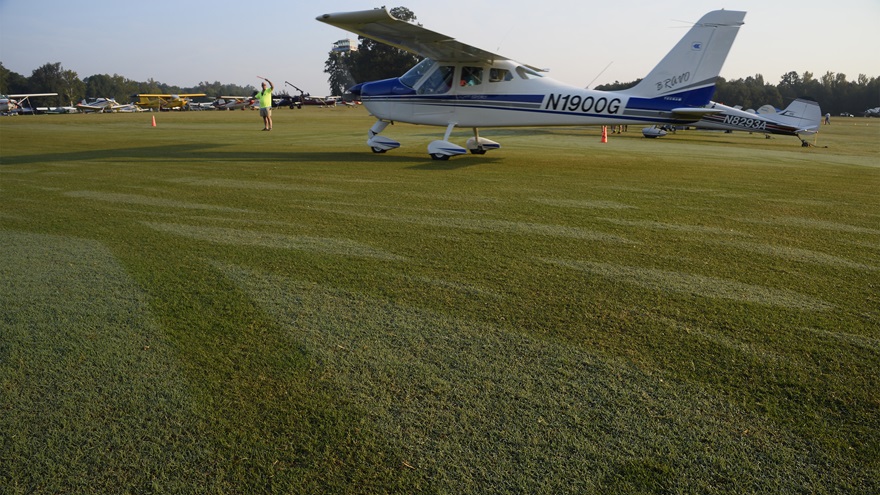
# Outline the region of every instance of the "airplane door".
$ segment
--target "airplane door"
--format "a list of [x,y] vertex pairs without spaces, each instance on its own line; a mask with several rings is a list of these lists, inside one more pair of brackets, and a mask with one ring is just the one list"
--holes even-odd
[[446,116],[453,115],[455,99],[453,85],[454,77],[456,73],[455,66],[438,64],[421,82],[417,90],[419,103],[414,106],[413,113],[415,117],[427,117],[432,120],[437,119],[444,125]]

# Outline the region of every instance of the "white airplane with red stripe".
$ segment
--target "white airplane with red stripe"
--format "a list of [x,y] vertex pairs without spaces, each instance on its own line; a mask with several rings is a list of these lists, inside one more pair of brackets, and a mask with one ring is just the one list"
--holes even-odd
[[720,113],[708,115],[693,125],[698,128],[732,131],[744,131],[762,133],[766,135],[775,134],[795,136],[815,134],[819,129],[821,123],[822,115],[819,104],[813,100],[805,98],[797,98],[784,109],[778,111],[768,105],[766,111],[763,106],[756,112],[751,112],[717,103],[711,103],[710,108],[722,110]]

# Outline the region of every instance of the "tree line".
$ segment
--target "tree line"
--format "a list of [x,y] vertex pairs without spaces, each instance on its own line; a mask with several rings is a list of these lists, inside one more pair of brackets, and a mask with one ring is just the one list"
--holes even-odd
[[[777,108],[784,108],[793,100],[799,97],[806,97],[817,101],[823,111],[835,115],[846,112],[860,116],[866,109],[880,107],[880,78],[874,77],[870,78],[860,73],[856,81],[848,81],[845,74],[829,72],[819,78],[809,71],[802,74],[793,71],[782,75],[778,84],[774,85],[766,82],[761,74],[729,81],[720,77],[716,82],[716,90],[712,100],[731,106],[741,106],[745,109],[757,109],[764,105],[769,104]],[[610,84],[597,86],[595,89],[608,91],[626,89],[635,85],[640,79],[632,82],[624,83],[617,82]]]
[[60,62],[47,63],[33,71],[29,78],[5,68],[0,61],[0,94],[53,93],[58,93],[58,97],[48,97],[40,103],[49,106],[64,106],[76,103],[85,98],[112,98],[121,103],[129,102],[132,95],[142,93],[176,94],[181,93],[204,93],[211,96],[232,95],[250,95],[257,91],[252,85],[242,86],[217,82],[201,82],[195,87],[180,87],[158,82],[152,79],[145,82],[134,81],[117,74],[97,74],[80,79],[75,71],[64,69]]

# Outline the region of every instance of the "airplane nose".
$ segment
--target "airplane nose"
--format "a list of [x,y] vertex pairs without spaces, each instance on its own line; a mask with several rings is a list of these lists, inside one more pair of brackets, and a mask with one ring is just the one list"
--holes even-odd
[[363,86],[367,83],[360,83],[348,89],[348,93],[349,92],[356,97],[360,98],[362,91]]
[[399,78],[393,78],[382,80],[362,83],[351,88],[350,91],[354,94],[356,89],[362,97],[382,96],[398,96],[415,94],[415,90],[401,83]]

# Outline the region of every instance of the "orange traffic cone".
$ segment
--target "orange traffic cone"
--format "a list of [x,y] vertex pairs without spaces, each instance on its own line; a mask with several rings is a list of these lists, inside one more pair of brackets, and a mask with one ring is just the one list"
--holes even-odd
[[152,116],[152,125],[150,126],[155,127],[157,126],[155,116]]
[[607,143],[608,139],[607,138],[607,126],[603,126],[602,128],[601,143]]

